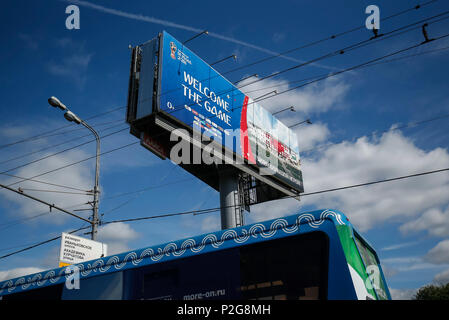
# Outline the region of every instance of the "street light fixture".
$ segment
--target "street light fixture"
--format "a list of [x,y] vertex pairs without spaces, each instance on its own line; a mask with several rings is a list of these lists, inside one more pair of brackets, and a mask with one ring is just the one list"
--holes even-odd
[[49,104],[54,107],[66,111],[64,114],[64,118],[69,121],[77,124],[81,124],[88,129],[94,134],[96,141],[96,156],[95,179],[95,183],[93,191],[93,197],[94,195],[93,204],[92,230],[91,236],[92,240],[96,240],[97,229],[99,222],[98,214],[99,192],[99,171],[100,161],[99,163],[100,155],[100,138],[97,132],[93,128],[71,111],[60,100],[53,96],[48,99]]
[[51,106],[59,108],[64,111],[65,110],[67,110],[67,108],[60,100],[53,96],[49,98],[48,101]]
[[64,118],[70,122],[76,122],[74,123],[79,124],[81,123],[81,119],[78,118],[73,112],[69,111],[68,111],[64,114]]
[[258,77],[258,74],[253,74],[249,76],[247,76],[233,83],[236,85],[238,83],[248,79],[252,77]]
[[232,58],[235,60],[237,59],[237,56],[234,54],[233,54],[229,56],[219,60],[215,62],[210,64],[210,66],[217,64],[226,60]]
[[309,120],[311,119],[306,119],[308,120],[305,120],[290,126],[287,128],[291,128],[302,124],[304,123],[311,124],[313,123]]
[[275,115],[287,110],[289,110],[293,112],[295,112],[294,106],[290,106],[290,107],[280,110],[272,114],[273,115]]
[[277,95],[275,94],[277,94],[277,90],[272,90],[274,91],[269,92],[258,97],[252,100],[257,101],[258,101],[258,100],[271,94]]

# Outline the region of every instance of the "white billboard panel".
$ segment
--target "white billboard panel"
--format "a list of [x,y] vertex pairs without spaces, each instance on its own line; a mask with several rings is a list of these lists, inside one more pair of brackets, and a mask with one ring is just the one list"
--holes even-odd
[[107,245],[102,243],[66,233],[62,233],[61,242],[59,265],[60,267],[83,262],[103,257],[107,255]]

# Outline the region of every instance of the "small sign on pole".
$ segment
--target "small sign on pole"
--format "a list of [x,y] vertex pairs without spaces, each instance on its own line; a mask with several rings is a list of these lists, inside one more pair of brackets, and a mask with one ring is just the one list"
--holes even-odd
[[66,233],[62,233],[59,263],[59,267],[62,267],[91,260],[96,259],[103,257],[107,255],[107,245],[102,243]]

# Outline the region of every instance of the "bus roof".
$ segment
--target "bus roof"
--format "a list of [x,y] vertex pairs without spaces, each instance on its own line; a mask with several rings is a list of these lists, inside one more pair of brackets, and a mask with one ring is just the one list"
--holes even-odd
[[[326,221],[330,221],[335,226],[345,225],[353,229],[352,225],[344,214],[337,210],[326,209],[287,216],[230,229],[205,234],[189,238],[109,256],[98,259],[76,264],[80,271],[81,279],[143,266],[151,264],[204,253],[272,239],[285,237],[290,235],[320,230],[320,226]],[[68,266],[44,271],[0,282],[0,296],[61,283],[65,282],[66,270],[73,270]]]

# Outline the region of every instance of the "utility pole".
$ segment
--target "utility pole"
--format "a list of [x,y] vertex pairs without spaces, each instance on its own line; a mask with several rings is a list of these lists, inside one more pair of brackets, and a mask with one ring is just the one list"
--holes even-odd
[[92,228],[92,232],[91,239],[96,241],[97,228],[100,222],[98,216],[99,193],[99,177],[100,155],[100,139],[98,133],[89,125],[85,121],[81,120],[81,124],[87,128],[95,135],[96,141],[96,155],[95,178],[95,183],[93,191],[93,205]]

